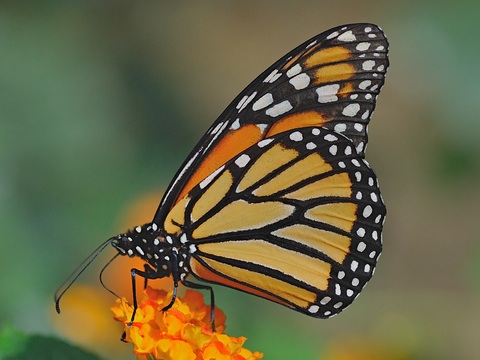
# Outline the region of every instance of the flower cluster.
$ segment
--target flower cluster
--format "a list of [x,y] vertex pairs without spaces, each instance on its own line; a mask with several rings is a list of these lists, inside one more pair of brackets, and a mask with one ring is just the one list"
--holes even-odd
[[144,292],[144,298],[139,304],[133,323],[128,327],[134,308],[124,299],[118,299],[112,309],[115,319],[125,324],[126,340],[134,345],[134,353],[140,358],[153,358],[158,359],[207,360],[214,359],[225,360],[229,359],[240,360],[253,360],[262,358],[263,354],[256,352],[252,352],[244,348],[245,337],[234,338],[222,333],[225,328],[225,317],[222,311],[215,307],[215,318],[216,332],[212,332],[210,321],[210,306],[205,304],[203,300],[203,295],[195,291],[188,290],[183,298],[177,298],[171,309],[165,312],[160,310],[169,304],[172,297],[172,291],[168,292],[147,287]]

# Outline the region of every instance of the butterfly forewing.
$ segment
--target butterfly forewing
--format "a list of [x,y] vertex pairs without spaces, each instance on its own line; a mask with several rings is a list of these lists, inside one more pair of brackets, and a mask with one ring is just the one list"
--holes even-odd
[[361,156],[357,154],[353,143],[345,137],[325,128],[310,127],[284,132],[262,140],[239,154],[193,188],[171,211],[164,224],[165,230],[187,239],[190,253],[187,263],[190,272],[200,279],[228,286],[272,300],[312,316],[329,317],[339,312],[351,303],[371,277],[381,250],[381,233],[385,212],[375,175]]
[[304,127],[323,126],[348,137],[353,143],[359,155],[363,157],[367,139],[367,126],[375,105],[376,98],[384,81],[384,77],[388,64],[387,55],[388,43],[381,29],[371,24],[351,24],[331,29],[307,41],[276,62],[243,90],[214,123],[197,145],[180,169],[165,196],[155,216],[155,222],[160,223],[172,206],[186,195],[194,186],[214,172],[221,166],[245,150],[263,139],[285,131]]

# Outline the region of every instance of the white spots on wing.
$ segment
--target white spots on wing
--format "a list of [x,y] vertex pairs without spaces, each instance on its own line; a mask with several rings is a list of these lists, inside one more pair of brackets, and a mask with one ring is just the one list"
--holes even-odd
[[[356,171],[354,175],[355,177],[357,182],[360,182],[362,177],[361,173],[357,171],[357,173]],[[361,198],[361,193],[357,193],[357,198],[358,200],[358,195],[360,195],[360,200]]]
[[236,107],[238,110],[238,112],[241,112],[253,99],[256,96],[257,92],[258,91],[254,91],[250,96],[244,96],[237,105]]
[[338,139],[335,135],[331,134],[328,134],[324,136],[324,139],[327,141],[332,142],[338,140]]
[[272,117],[276,117],[285,113],[293,109],[293,107],[289,101],[287,100],[277,104],[266,110],[266,114]]
[[349,117],[353,117],[357,115],[357,114],[360,110],[360,105],[357,103],[353,103],[348,105],[342,110],[342,114]]
[[357,123],[354,124],[354,129],[359,132],[363,131],[364,128],[363,124]]
[[307,74],[303,73],[300,73],[289,80],[289,83],[294,86],[294,87],[296,90],[300,90],[306,88],[310,83],[310,78]]
[[357,235],[360,237],[364,237],[366,233],[365,229],[361,227],[357,229]]
[[318,145],[314,144],[316,143],[310,142],[306,144],[306,148],[309,150],[313,150],[318,147],[316,146]]
[[344,123],[339,123],[334,126],[334,131],[339,132],[337,133],[342,133],[347,130],[347,125]]
[[332,84],[328,85],[322,86],[316,89],[317,95],[318,93],[318,102],[321,103],[327,103],[334,102],[338,100],[338,98],[336,95],[339,89],[340,85],[338,84]]
[[292,77],[299,74],[302,70],[301,66],[298,64],[296,64],[286,72],[286,74],[289,78],[293,78]]
[[338,148],[337,145],[333,144],[335,145],[331,145],[329,148],[329,151],[331,155],[335,156],[337,153]]
[[340,41],[347,42],[351,42],[356,40],[356,38],[352,31],[350,30],[343,33],[344,34],[339,35],[337,39]]
[[371,27],[367,27],[364,29],[365,33],[368,33],[372,31],[372,28]]
[[372,192],[370,195],[371,198],[373,202],[377,202],[378,201],[378,197],[376,193]]
[[320,129],[316,128],[313,128],[312,131],[312,135],[316,136],[320,135],[321,131],[320,133]]
[[222,127],[224,124],[225,123],[221,122],[220,123],[219,122],[211,132],[212,135],[217,133]]
[[327,296],[323,297],[320,301],[321,306],[322,305],[326,305],[331,301],[331,297]]
[[350,94],[350,99],[354,100],[358,98],[358,94],[352,94],[351,96]]
[[252,110],[256,111],[264,108],[272,104],[274,100],[273,101],[273,97],[271,93],[266,93],[266,94],[259,98],[252,106]]
[[339,284],[335,284],[335,294],[338,296],[342,295],[341,294],[341,288]]
[[231,125],[230,129],[234,130],[238,130],[240,127],[240,121],[238,117]]
[[371,80],[366,80],[362,81],[359,85],[359,88],[362,90],[366,90],[371,84]]
[[305,49],[308,49],[313,46],[317,43],[317,40],[312,41],[310,44],[307,45]]
[[374,68],[375,64],[375,61],[373,60],[367,60],[362,63],[362,69],[366,71],[370,71]]
[[369,110],[367,110],[362,114],[361,119],[364,120],[368,119],[370,113]]
[[367,37],[371,38],[375,38],[378,36],[376,34],[372,33],[367,35],[369,36]]
[[357,251],[361,252],[365,251],[366,247],[366,246],[365,242],[361,241],[363,242],[359,242],[359,244],[357,246]]
[[326,39],[330,40],[338,36],[339,35],[338,31],[336,31],[332,33],[327,36]]
[[256,124],[256,125],[259,129],[261,132],[262,134],[268,126],[267,124]]
[[368,42],[362,42],[358,44],[357,43],[356,50],[360,51],[364,51],[368,50],[371,44]]
[[243,168],[250,162],[251,158],[246,154],[241,154],[235,161],[235,163],[238,167]]
[[358,268],[359,264],[358,261],[354,260],[351,263],[351,269],[354,273]]
[[319,309],[319,306],[317,305],[311,305],[308,309],[309,312],[313,314],[317,313]]
[[279,70],[275,69],[264,79],[264,81],[262,82],[268,83],[272,83],[276,81],[282,74],[277,71]]
[[203,189],[210,184],[213,179],[223,170],[224,166],[223,164],[222,166],[217,169],[208,176],[203,180],[199,183],[200,188]]
[[368,218],[373,212],[373,210],[372,206],[368,205],[366,206],[365,207],[363,211],[363,216],[364,218]]
[[351,161],[352,163],[355,167],[359,167],[361,166],[360,162],[356,159],[352,159]]
[[384,71],[385,67],[383,64],[381,65],[377,68],[377,71],[381,71],[380,72]]
[[261,141],[257,143],[257,146],[261,148],[265,147],[266,146],[272,142],[273,140],[272,138],[268,138],[268,139],[261,140]]
[[297,131],[295,131],[289,135],[289,137],[292,141],[299,142],[303,140],[303,136],[301,132]]
[[360,142],[356,147],[357,153],[359,153],[359,154],[363,152],[365,144],[363,143],[365,142]]
[[374,50],[381,51],[382,51],[386,48],[382,45],[381,45],[379,46]]
[[352,148],[349,146],[348,145],[345,149],[344,154],[348,156],[352,154]]

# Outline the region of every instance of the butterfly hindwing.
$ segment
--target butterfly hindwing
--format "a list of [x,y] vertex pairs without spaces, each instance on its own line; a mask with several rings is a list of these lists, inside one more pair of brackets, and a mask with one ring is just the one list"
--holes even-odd
[[304,127],[321,126],[342,134],[349,138],[355,146],[359,155],[363,157],[367,139],[367,126],[375,106],[376,98],[383,84],[388,62],[387,57],[388,43],[381,29],[373,24],[351,24],[329,30],[307,41],[283,57],[265,71],[240,93],[209,129],[183,164],[169,188],[154,218],[155,222],[161,222],[171,207],[188,193],[193,187],[235,156],[263,139],[285,131]]
[[329,317],[339,312],[351,303],[371,277],[381,250],[381,233],[385,210],[375,175],[361,156],[356,153],[355,147],[349,139],[326,128],[309,127],[284,132],[262,140],[239,154],[197,185],[177,203],[165,220],[164,227],[167,232],[188,239],[190,258],[186,260],[190,272],[199,279],[228,286],[266,298],[316,317]]

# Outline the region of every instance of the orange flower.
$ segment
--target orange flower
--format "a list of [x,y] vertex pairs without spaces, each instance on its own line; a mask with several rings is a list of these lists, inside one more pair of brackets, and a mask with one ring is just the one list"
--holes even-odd
[[210,306],[204,303],[202,294],[188,289],[183,299],[177,298],[172,308],[165,312],[160,310],[170,303],[173,293],[147,287],[144,291],[144,299],[140,302],[132,326],[128,326],[134,308],[126,302],[126,298],[118,299],[112,309],[116,320],[125,323],[126,341],[134,344],[134,353],[141,359],[150,358],[171,360],[209,360],[214,359],[225,360],[229,359],[240,360],[253,360],[262,358],[263,354],[242,348],[247,338],[243,337],[235,338],[222,333],[225,328],[225,316],[221,310],[215,307],[215,317],[216,333],[212,332],[210,321]]

